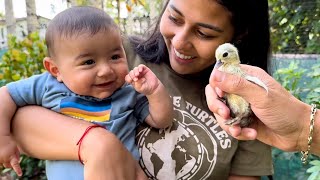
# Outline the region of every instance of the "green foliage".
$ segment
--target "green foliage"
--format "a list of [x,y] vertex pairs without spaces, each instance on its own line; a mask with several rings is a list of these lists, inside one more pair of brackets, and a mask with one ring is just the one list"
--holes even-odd
[[306,69],[302,69],[298,67],[298,63],[292,61],[289,66],[290,67],[278,69],[274,74],[275,79],[292,94],[296,97],[301,100],[301,93],[306,90],[304,89],[302,89],[302,87],[298,85],[300,85],[302,80],[303,80],[302,77],[305,73],[306,71]]
[[314,165],[308,169],[307,168],[307,173],[311,173],[311,174],[308,179],[309,180],[316,180],[320,178],[320,160],[314,160],[309,163],[312,165]]
[[[296,97],[304,102],[309,104],[313,103],[317,105],[318,109],[320,106],[319,102],[320,92],[320,74],[319,70],[320,66],[320,63],[312,65],[312,68],[306,69],[299,67],[299,63],[292,61],[288,67],[279,69],[275,72],[274,76],[277,81],[281,83],[283,87],[284,87]],[[313,180],[320,179],[320,158],[314,155],[310,155],[309,158],[310,163],[307,165],[303,165],[300,160],[301,156],[301,152],[284,152],[278,149],[274,148],[273,151],[273,159],[275,167],[275,175],[274,175],[276,179],[304,179]],[[310,177],[307,173],[311,173]]]
[[20,158],[20,164],[22,168],[23,172],[23,176],[22,177],[18,177],[15,172],[11,169],[0,169],[1,171],[1,175],[6,174],[11,177],[11,179],[30,180],[46,180],[47,178],[45,174],[45,161],[40,160],[28,157],[29,156],[22,155]]
[[[320,95],[320,71],[319,73],[320,64],[318,64],[312,67],[312,71],[307,74],[311,79],[312,77],[311,86],[312,87],[314,87],[310,93],[309,92],[307,96],[306,97],[305,103],[306,102],[310,104],[312,103],[317,105],[318,109],[320,107],[320,103],[319,99]],[[307,172],[307,173],[311,173],[311,174],[308,179],[309,180],[316,180],[320,179],[320,159],[318,159],[310,162],[310,165],[314,165],[308,169]]]
[[312,103],[316,104],[319,109],[320,105],[319,99],[320,95],[320,63],[318,64],[314,64],[310,69],[306,69],[299,67],[299,63],[294,61],[292,61],[289,66],[290,67],[278,69],[273,75],[276,80],[292,94],[297,98],[309,104],[313,104]]
[[[275,169],[273,178],[276,180],[305,180],[308,178],[309,174],[306,173],[308,168],[309,168],[313,165],[309,164],[305,165],[301,163],[301,153],[299,152],[283,152],[282,150],[275,148],[273,148],[272,153],[274,168]],[[311,155],[308,160],[311,161],[320,159],[316,156]]]
[[29,34],[25,39],[19,42],[15,36],[9,36],[8,47],[8,51],[2,56],[2,60],[0,62],[0,86],[7,84],[7,83],[32,76],[34,74],[41,74],[44,70],[42,62],[47,50],[44,41],[40,39],[40,38],[37,32]]
[[320,0],[305,0],[301,1],[297,0],[269,0],[270,10],[271,39],[273,46],[273,52],[290,53],[296,54],[301,53],[312,53],[319,54],[320,52]]
[[307,95],[305,101],[306,103],[311,104],[316,104],[319,109],[320,107],[320,103],[319,99],[320,95],[320,70],[319,72],[320,67],[320,63],[315,65],[311,68],[311,71],[306,75],[312,79],[312,81],[310,83],[311,90]]
[[[29,77],[35,74],[41,74],[44,70],[42,63],[43,58],[46,56],[46,46],[43,39],[42,41],[39,36],[37,32],[29,34],[25,39],[19,42],[15,36],[10,36],[8,44],[8,51],[2,56],[2,60],[0,60],[0,86],[4,85],[10,82]],[[44,161],[32,158],[25,156],[21,156],[20,162],[23,172],[23,176],[18,179],[25,180],[37,180],[46,179],[44,168]],[[1,174],[8,174],[15,179],[18,178],[13,170],[9,169],[0,169]]]

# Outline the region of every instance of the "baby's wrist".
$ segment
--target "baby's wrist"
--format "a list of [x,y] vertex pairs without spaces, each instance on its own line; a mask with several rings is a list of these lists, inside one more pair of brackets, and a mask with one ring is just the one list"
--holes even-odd
[[159,93],[163,93],[161,92],[165,89],[163,85],[159,79],[158,81],[158,85],[156,85],[155,89],[154,87],[151,93],[150,91],[148,95],[147,93],[146,96],[150,97],[154,96],[152,97],[157,97]]

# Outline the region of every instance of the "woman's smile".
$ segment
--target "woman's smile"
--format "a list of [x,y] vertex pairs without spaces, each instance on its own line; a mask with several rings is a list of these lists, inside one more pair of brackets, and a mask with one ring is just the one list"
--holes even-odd
[[174,57],[174,59],[178,62],[176,63],[183,64],[189,64],[194,62],[195,57],[193,56],[187,56],[181,53],[180,53],[173,48],[171,49],[173,49],[173,53],[171,53]]

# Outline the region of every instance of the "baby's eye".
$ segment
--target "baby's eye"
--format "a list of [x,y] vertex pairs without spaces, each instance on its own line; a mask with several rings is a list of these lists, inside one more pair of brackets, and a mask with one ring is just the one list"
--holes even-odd
[[113,60],[116,60],[120,58],[120,56],[118,55],[114,55],[110,58]]
[[90,65],[95,64],[95,61],[92,59],[88,60],[87,60],[82,64],[86,65]]

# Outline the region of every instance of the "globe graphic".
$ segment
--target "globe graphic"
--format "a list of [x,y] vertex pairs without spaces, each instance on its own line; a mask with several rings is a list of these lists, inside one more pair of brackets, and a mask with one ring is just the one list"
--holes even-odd
[[[175,119],[173,125],[169,128],[160,130],[149,127],[142,128],[137,137],[137,142],[141,158],[140,163],[144,170],[151,179],[163,179],[167,180],[182,179],[191,179],[193,176],[200,177],[199,179],[206,179],[211,173],[214,167],[216,160],[216,155],[217,145],[215,140],[207,129],[197,120],[183,111],[175,110],[180,113],[182,121],[178,122]],[[202,139],[208,139],[209,137],[210,141],[202,142]],[[209,150],[215,153],[208,153]],[[193,132],[197,130],[197,135]],[[203,166],[207,168],[200,168]]]

